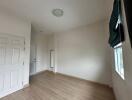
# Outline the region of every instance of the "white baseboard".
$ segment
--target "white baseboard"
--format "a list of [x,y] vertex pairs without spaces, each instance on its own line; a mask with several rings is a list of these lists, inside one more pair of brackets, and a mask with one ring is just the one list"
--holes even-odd
[[45,72],[50,70],[42,70],[44,71],[40,71],[35,73],[31,73],[30,76],[32,76]]
[[77,79],[82,80],[93,83],[104,86],[111,88],[113,87],[111,86],[110,85],[97,82],[85,79],[78,77],[66,74],[60,72],[56,72],[55,74],[59,74],[65,76]]

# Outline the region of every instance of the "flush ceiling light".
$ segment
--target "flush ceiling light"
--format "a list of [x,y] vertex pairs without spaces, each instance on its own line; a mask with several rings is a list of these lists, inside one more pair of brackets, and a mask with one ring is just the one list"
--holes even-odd
[[53,15],[57,17],[62,17],[64,13],[65,12],[61,9],[53,9],[52,12]]

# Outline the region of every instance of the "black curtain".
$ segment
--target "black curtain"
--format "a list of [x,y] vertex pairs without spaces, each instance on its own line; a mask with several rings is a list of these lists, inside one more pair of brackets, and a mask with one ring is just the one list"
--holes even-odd
[[129,34],[131,45],[132,47],[132,0],[124,0],[124,3],[126,15],[127,22]]
[[121,0],[115,0],[113,5],[113,9],[109,24],[109,32],[110,30],[109,42],[110,46],[114,48],[114,46],[115,46],[120,43],[124,41],[125,39],[124,35],[124,31],[122,21],[122,15],[121,4]]

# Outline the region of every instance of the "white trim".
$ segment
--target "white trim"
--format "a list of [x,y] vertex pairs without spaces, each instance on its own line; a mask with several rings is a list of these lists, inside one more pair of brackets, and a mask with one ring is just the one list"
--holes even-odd
[[113,48],[115,49],[121,46],[122,46],[123,43],[122,42],[118,44]]

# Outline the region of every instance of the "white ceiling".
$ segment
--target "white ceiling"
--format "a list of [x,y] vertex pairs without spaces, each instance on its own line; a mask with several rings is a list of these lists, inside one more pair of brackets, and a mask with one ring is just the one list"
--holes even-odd
[[[109,8],[108,10],[107,7],[107,6],[111,4],[107,3],[111,0],[0,0],[0,7],[5,9],[17,15],[27,19],[31,21],[34,31],[38,32],[42,31],[45,33],[61,32],[64,31],[72,29],[78,27],[93,23],[97,21],[101,20],[107,17],[108,17]],[[64,16],[59,18],[53,16],[51,12],[54,8],[60,8],[64,10]]]

